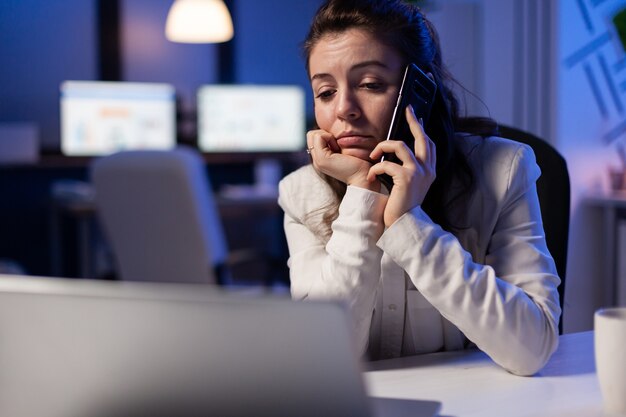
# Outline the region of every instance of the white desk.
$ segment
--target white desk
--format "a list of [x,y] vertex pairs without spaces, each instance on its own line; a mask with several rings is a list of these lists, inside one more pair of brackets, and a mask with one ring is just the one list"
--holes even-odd
[[595,370],[593,351],[593,331],[560,336],[560,346],[544,369],[535,377],[519,377],[506,372],[480,351],[447,352],[374,362],[370,363],[364,377],[371,396],[415,400],[434,400],[442,403],[440,417],[520,417],[590,417],[605,416]]

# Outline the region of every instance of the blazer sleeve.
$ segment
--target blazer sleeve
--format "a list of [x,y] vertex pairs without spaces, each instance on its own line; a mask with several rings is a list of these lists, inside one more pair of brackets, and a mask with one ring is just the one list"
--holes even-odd
[[359,350],[362,355],[367,349],[370,327],[380,275],[382,251],[375,244],[382,234],[384,227],[382,216],[387,197],[361,188],[349,186],[339,208],[339,215],[332,225],[332,235],[326,244],[306,223],[305,218],[306,213],[301,213],[299,197],[302,190],[290,189],[295,185],[283,180],[279,189],[279,203],[285,212],[284,225],[290,256],[288,263],[290,271],[291,290],[293,299],[339,299],[347,303],[355,324],[354,337]]
[[497,363],[514,374],[530,375],[538,371],[547,361],[558,345],[558,320],[561,312],[558,299],[557,287],[560,283],[553,260],[546,247],[535,183],[540,173],[531,150],[525,146],[519,146],[511,159],[510,169],[501,173],[506,185],[497,210],[497,219],[490,237],[484,264],[476,263],[454,235],[445,231],[431,220],[419,206],[404,215],[385,232],[377,244],[405,270],[419,291],[444,317],[458,327],[466,336]]

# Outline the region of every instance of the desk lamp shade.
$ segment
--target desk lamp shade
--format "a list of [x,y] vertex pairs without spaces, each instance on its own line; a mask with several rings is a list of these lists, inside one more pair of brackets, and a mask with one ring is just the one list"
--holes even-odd
[[230,14],[226,6],[222,0],[175,0],[169,11],[167,19],[165,32],[167,39],[174,42],[189,43],[214,43],[225,42],[233,38],[233,26]]

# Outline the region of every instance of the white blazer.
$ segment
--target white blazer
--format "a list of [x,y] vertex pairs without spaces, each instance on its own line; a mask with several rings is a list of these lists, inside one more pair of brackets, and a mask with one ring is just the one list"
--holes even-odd
[[320,232],[324,209],[334,198],[330,189],[310,164],[284,177],[279,186],[279,203],[285,213],[284,226],[290,253],[289,261],[292,297],[296,299],[340,299],[346,301],[354,319],[354,336],[358,347],[372,359],[378,359],[446,350],[458,350],[474,343],[497,363],[512,373],[523,375],[533,374],[545,364],[558,345],[558,322],[561,312],[557,289],[560,282],[554,263],[546,245],[535,183],[540,174],[532,150],[526,145],[500,138],[483,138],[472,136],[458,136],[459,145],[475,175],[475,187],[465,205],[453,214],[465,226],[455,234],[444,231],[419,206],[404,215],[386,230],[382,218],[387,196],[361,188],[349,186],[339,208],[339,215],[332,225],[332,235],[325,239]]

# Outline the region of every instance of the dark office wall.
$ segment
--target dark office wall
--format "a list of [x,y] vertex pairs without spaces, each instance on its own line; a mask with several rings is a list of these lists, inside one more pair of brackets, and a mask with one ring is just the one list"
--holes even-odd
[[36,122],[39,128],[41,142],[44,147],[58,147],[59,135],[59,116],[58,92],[61,81],[68,79],[93,79],[96,75],[97,59],[95,21],[95,0],[71,0],[53,1],[31,0],[1,0],[0,5],[0,122],[21,121]]
[[153,82],[165,82],[173,84],[186,107],[194,105],[196,91],[199,85],[216,82],[217,78],[217,46],[213,44],[186,44],[170,42],[166,38],[164,33],[166,18],[173,0],[120,0],[120,28],[122,79],[128,81]]
[[237,25],[235,43],[236,80],[241,83],[294,84],[302,86],[306,93],[307,113],[310,117],[313,113],[312,105],[313,100],[300,49],[300,45],[307,33],[310,22],[315,12],[323,0],[234,0],[235,7],[234,13]]

